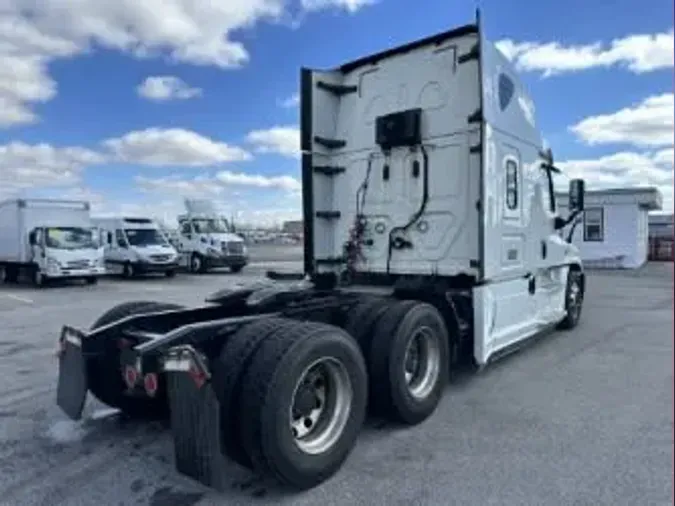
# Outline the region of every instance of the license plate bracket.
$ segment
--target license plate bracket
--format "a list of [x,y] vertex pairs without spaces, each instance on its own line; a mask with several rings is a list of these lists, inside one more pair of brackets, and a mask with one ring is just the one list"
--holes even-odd
[[84,335],[78,330],[68,327],[64,327],[61,335],[62,351],[59,356],[59,371],[57,387],[57,404],[70,419],[77,420],[81,419],[88,389],[86,361],[82,351],[81,342]]

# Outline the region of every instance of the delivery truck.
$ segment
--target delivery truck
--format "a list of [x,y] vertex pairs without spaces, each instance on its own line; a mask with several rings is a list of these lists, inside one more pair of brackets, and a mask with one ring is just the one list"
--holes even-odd
[[326,70],[301,69],[300,78],[304,268],[297,276],[269,273],[270,279],[224,289],[207,297],[205,304],[188,308],[162,302],[127,301],[106,311],[88,330],[64,326],[60,335],[60,367],[57,402],[71,418],[80,418],[87,391],[103,402],[136,416],[170,416],[177,470],[210,486],[221,486],[223,457],[300,490],[316,486],[337,472],[352,452],[367,412],[406,425],[417,425],[435,413],[451,371],[466,361],[480,370],[546,329],[573,329],[579,322],[587,284],[578,249],[557,231],[573,227],[584,208],[584,181],[570,181],[568,211],[560,215],[552,180],[557,169],[550,150],[544,149],[532,102],[514,67],[485,36],[478,19],[473,23]]
[[90,284],[95,284],[100,276],[104,275],[103,250],[96,230],[91,221],[89,203],[84,201],[41,199],[11,199],[0,202],[0,280],[11,283],[27,278],[36,286],[41,287],[50,280],[79,278],[84,279]]

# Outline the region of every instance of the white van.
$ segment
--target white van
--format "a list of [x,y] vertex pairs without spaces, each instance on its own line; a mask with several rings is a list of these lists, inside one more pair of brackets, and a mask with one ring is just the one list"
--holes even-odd
[[138,217],[114,217],[112,218],[95,218],[94,223],[100,228],[104,249],[105,263],[108,270],[111,274],[117,274],[128,278],[143,274],[163,272],[167,277],[173,277],[178,267],[178,254],[156,222],[150,218]]

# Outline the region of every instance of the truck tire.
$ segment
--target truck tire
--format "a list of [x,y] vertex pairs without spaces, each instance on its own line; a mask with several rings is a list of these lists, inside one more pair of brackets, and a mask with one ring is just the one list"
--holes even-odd
[[204,257],[198,253],[193,253],[190,258],[189,264],[189,268],[190,272],[195,273],[204,273],[206,270],[206,263]]
[[582,273],[576,270],[571,270],[568,275],[565,294],[565,308],[566,314],[564,318],[558,323],[557,328],[561,330],[568,330],[572,329],[578,325],[580,318],[583,304],[584,294],[582,279]]
[[40,288],[45,287],[48,282],[48,276],[41,272],[40,267],[34,267],[31,274],[32,276],[32,282],[35,287]]
[[[161,418],[168,415],[168,403],[165,390],[160,382],[160,388],[155,398],[135,398],[124,395],[126,388],[120,370],[120,358],[118,348],[109,346],[105,355],[91,358],[87,361],[87,374],[90,392],[101,402],[111,407],[119,409],[128,416],[143,418]],[[159,311],[178,309],[183,309],[180,305],[145,301],[133,301],[120,304],[112,308],[99,317],[90,328],[93,330],[130,316]]]
[[438,310],[430,304],[416,301],[400,301],[390,306],[378,321],[371,345],[369,368],[371,389],[370,394],[371,406],[375,412],[395,421],[409,425],[418,424],[430,416],[438,406],[449,377],[449,362],[450,356],[448,331],[444,319]]
[[176,273],[176,271],[172,269],[165,271],[165,275],[167,278],[171,278],[175,277]]
[[234,265],[230,266],[230,271],[233,273],[238,273],[242,271],[244,267],[244,265]]
[[95,276],[92,276],[85,278],[87,284],[90,285],[94,285],[98,283],[98,278]]
[[335,474],[352,451],[366,415],[367,393],[367,374],[364,360],[356,341],[340,328],[330,325],[298,321],[295,325],[279,329],[263,341],[244,377],[242,385],[242,408],[240,414],[240,432],[242,441],[255,470],[260,474],[274,477],[283,484],[302,490],[316,486]]
[[346,332],[355,338],[361,349],[367,364],[369,362],[370,348],[373,332],[378,321],[383,314],[395,300],[381,297],[373,297],[365,300],[350,311],[347,317],[344,328]]
[[286,328],[295,323],[291,320],[278,318],[265,318],[247,325],[242,328],[229,338],[212,364],[212,386],[220,405],[221,417],[221,450],[224,455],[244,467],[251,468],[251,461],[241,442],[238,427],[239,418],[241,411],[241,390],[243,378],[257,350],[263,341],[274,332],[281,328]]

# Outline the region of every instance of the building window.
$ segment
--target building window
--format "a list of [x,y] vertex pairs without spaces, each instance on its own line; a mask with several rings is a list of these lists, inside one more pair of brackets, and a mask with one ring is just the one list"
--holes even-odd
[[584,242],[604,242],[604,212],[603,208],[587,208],[584,212]]
[[508,159],[506,162],[506,204],[508,209],[513,210],[518,207],[518,164],[512,159]]

